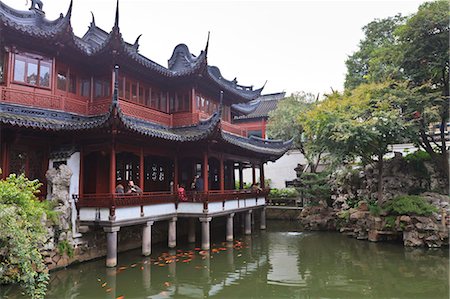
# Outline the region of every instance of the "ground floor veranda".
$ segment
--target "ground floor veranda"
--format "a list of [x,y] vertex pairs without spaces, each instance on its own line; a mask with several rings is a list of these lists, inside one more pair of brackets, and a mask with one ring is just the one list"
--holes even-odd
[[[189,218],[189,228],[188,239],[195,242],[195,224],[201,222],[201,248],[208,251],[210,245],[210,222],[215,217],[226,217],[227,230],[225,238],[228,242],[233,240],[233,217],[237,214],[241,214],[247,235],[251,233],[251,218],[256,212],[261,220],[261,228],[265,228],[265,205],[268,189],[264,189],[264,157],[258,156],[210,141],[179,145],[167,142],[150,141],[138,138],[111,138],[100,133],[97,138],[87,138],[54,136],[42,138],[41,133],[35,134],[27,130],[19,133],[3,131],[1,153],[3,175],[14,173],[24,173],[31,178],[38,178],[45,183],[45,172],[50,168],[56,168],[63,163],[70,166],[73,173],[71,180],[70,193],[72,200],[74,233],[79,234],[78,228],[85,226],[101,226],[107,235],[107,266],[115,266],[117,262],[117,235],[124,226],[142,226],[142,254],[149,255],[151,251],[151,227],[155,221],[168,221],[168,247],[175,248],[177,238],[176,227],[178,218]],[[253,181],[248,183],[255,183],[257,171],[261,181],[262,191],[244,189],[243,171],[246,167],[252,169]],[[122,194],[115,193],[118,182],[123,184],[132,179],[143,191],[142,193]],[[191,180],[198,174],[203,180],[203,190],[190,191]],[[185,185],[187,198],[181,202],[177,189],[177,185]],[[51,188],[47,187],[42,191],[51,194]]]

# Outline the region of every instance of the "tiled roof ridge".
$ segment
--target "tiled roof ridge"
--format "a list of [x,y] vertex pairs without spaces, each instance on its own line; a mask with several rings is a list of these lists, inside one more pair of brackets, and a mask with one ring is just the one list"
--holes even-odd
[[[110,34],[95,25],[95,19],[93,18],[88,30],[81,38],[75,35],[71,26],[70,20],[72,11],[72,0],[65,16],[61,14],[59,18],[53,21],[46,20],[44,13],[37,10],[25,11],[16,10],[8,6],[0,1],[0,26],[11,28],[24,34],[38,38],[55,39],[62,35],[66,35],[65,42],[86,57],[94,57],[97,55],[102,55],[109,47],[113,47],[119,55],[129,59],[148,69],[168,78],[189,76],[193,74],[202,75],[219,86],[219,88],[226,91],[231,94],[247,101],[255,98],[260,95],[262,88],[255,90],[249,86],[235,84],[236,82],[227,80],[220,76],[216,77],[216,72],[210,72],[210,68],[207,65],[207,54],[209,42],[209,37],[205,48],[198,56],[191,54],[185,44],[181,44],[176,46],[167,68],[138,53],[139,43],[139,38],[137,38],[135,43],[131,44],[124,41],[120,32],[119,25],[119,7],[117,2],[115,22]],[[183,54],[178,58],[173,56],[180,53]]]

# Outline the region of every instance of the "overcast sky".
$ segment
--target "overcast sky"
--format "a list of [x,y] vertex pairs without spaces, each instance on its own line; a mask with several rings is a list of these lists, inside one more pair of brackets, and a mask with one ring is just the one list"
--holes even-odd
[[[345,59],[356,50],[359,42],[363,35],[361,28],[376,18],[383,18],[397,14],[409,15],[415,12],[422,1],[367,1],[363,0],[347,1],[226,1],[210,0],[206,1],[138,0],[120,0],[120,14],[119,25],[124,39],[133,44],[138,34],[143,34],[140,40],[140,53],[166,67],[175,45],[185,43],[196,56],[205,48],[208,30],[211,34],[208,55],[208,63],[219,67],[224,78],[231,80],[236,77],[241,85],[253,85],[258,88],[268,81],[263,93],[304,91],[321,94],[330,92],[331,88],[342,91],[345,77]],[[81,37],[86,31],[91,21],[91,10],[95,16],[96,25],[109,32],[114,24],[115,0],[74,0],[72,23],[75,34]],[[57,18],[61,12],[65,14],[71,0],[42,0],[47,18],[51,20]],[[29,9],[25,4],[26,0],[1,0],[19,11]]]

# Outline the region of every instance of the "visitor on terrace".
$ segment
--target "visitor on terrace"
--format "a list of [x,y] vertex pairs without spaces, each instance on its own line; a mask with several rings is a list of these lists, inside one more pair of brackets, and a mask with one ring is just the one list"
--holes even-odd
[[123,187],[122,181],[119,180],[117,183],[115,190],[115,193],[118,194],[124,194],[125,192],[124,185]]
[[135,185],[133,181],[131,179],[128,183],[127,190],[126,194],[142,194],[143,192],[141,188],[139,186]]
[[182,201],[186,201],[188,200],[185,189],[184,184],[180,184],[182,185],[179,185],[178,190],[177,188],[178,196],[179,200]]
[[258,182],[255,182],[257,183],[253,183],[251,186],[251,190],[254,192],[257,192],[258,193],[262,191],[262,188],[260,187]]

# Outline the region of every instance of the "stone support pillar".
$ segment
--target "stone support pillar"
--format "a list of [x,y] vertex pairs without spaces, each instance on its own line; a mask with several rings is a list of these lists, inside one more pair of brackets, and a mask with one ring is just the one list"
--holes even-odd
[[142,235],[142,255],[147,256],[149,256],[151,253],[151,245],[152,241],[151,232],[154,221],[149,221],[143,226]]
[[168,247],[171,248],[175,248],[176,246],[176,225],[177,217],[173,217],[169,220],[168,235]]
[[248,210],[250,211],[245,212],[245,223],[244,234],[246,235],[250,235],[251,233],[251,222],[252,210]]
[[266,228],[266,208],[264,207],[261,211],[261,212],[260,229],[263,230],[267,229]]
[[202,239],[201,246],[202,250],[209,250],[210,248],[210,222],[212,218],[210,217],[205,217],[203,218],[199,218],[200,222],[201,222],[202,232]]
[[195,218],[189,218],[188,223],[188,242],[191,243],[195,243],[196,239],[196,231],[195,227],[196,223],[195,222]]
[[228,242],[232,242],[233,240],[233,225],[234,213],[232,213],[228,215],[227,214],[226,232],[226,241]]
[[120,229],[119,225],[114,227],[104,227],[104,230],[106,234],[107,242],[107,249],[106,266],[109,267],[115,267],[117,264],[117,233]]

